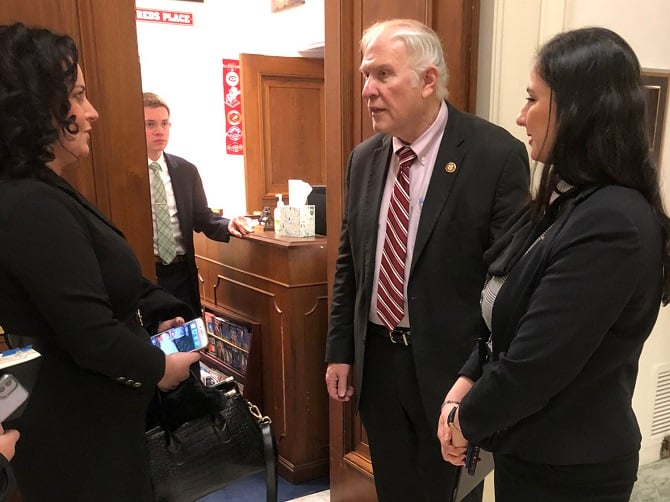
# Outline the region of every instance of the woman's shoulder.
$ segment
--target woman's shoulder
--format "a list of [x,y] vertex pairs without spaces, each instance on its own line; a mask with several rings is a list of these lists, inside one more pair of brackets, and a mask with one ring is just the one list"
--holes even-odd
[[647,239],[659,232],[658,221],[654,214],[652,206],[639,191],[628,187],[617,185],[608,185],[600,188],[580,204],[575,213],[575,222],[579,225],[591,227],[592,231],[598,233],[605,232],[609,230],[617,233],[629,231]]
[[52,213],[57,213],[65,209],[70,211],[77,206],[71,197],[57,187],[38,179],[13,179],[0,181],[0,207],[5,214],[20,213],[31,214],[38,211],[43,214]]
[[635,189],[619,185],[608,185],[602,187],[594,192],[587,202],[586,207],[590,207],[595,210],[602,210],[610,212],[613,215],[626,215],[630,216],[634,214],[645,215],[651,215],[653,210],[651,206],[642,193]]
[[22,178],[20,179],[4,179],[0,180],[0,191],[5,197],[9,197],[14,194],[16,198],[31,194],[41,194],[48,195],[50,194],[54,196],[60,191],[55,187],[46,182],[36,178]]

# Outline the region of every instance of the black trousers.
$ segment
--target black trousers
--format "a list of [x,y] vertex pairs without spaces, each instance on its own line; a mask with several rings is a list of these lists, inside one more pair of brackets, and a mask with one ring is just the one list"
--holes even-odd
[[[440,445],[436,435],[437,424],[429,423],[420,396],[411,346],[394,344],[377,334],[369,333],[367,340],[362,390],[359,411],[368,436],[377,493],[380,502],[450,502],[456,478],[457,468],[442,459]],[[483,485],[465,500],[472,501],[481,501]]]
[[495,467],[494,477],[496,502],[628,502],[637,476],[639,454],[635,454],[613,462],[604,463],[561,466],[528,462],[510,455],[494,455]]
[[191,319],[201,315],[202,309],[199,296],[193,287],[193,282],[190,276],[190,267],[187,258],[181,261],[167,265],[156,263],[156,274],[159,285],[190,306],[192,313]]

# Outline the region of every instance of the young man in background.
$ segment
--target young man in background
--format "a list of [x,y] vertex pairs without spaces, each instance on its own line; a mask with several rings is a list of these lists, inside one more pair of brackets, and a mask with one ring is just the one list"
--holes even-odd
[[169,140],[170,122],[170,108],[157,94],[146,91],[143,95],[145,127],[152,205],[155,265],[159,285],[187,303],[193,310],[194,317],[200,316],[202,309],[200,301],[198,273],[195,261],[193,232],[202,232],[210,239],[227,243],[231,236],[242,237],[251,231],[244,216],[239,216],[229,220],[212,211],[209,207],[200,176],[195,165],[182,158],[164,152]]

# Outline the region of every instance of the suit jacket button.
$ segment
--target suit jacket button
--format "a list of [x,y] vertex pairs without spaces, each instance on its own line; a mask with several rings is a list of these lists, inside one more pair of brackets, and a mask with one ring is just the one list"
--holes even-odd
[[135,382],[135,381],[131,379],[128,379],[125,383],[127,384],[125,385],[132,386]]
[[132,384],[132,385],[134,388],[138,388],[142,386],[142,383],[137,381]]
[[126,377],[121,376],[116,378],[116,381],[120,383],[124,383],[126,381]]

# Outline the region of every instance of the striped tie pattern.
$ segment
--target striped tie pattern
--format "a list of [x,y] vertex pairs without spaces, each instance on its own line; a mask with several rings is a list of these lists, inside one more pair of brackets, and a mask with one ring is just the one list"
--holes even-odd
[[408,233],[410,200],[409,195],[409,170],[417,155],[408,147],[402,147],[397,153],[399,160],[399,167],[388,209],[385,239],[383,249],[378,282],[377,315],[390,332],[397,327],[404,316],[404,298],[405,262],[407,251],[407,237]]
[[158,256],[167,264],[171,263],[176,256],[176,244],[171,226],[171,220],[167,203],[165,188],[160,175],[161,167],[157,162],[153,162],[149,165],[152,172],[152,201],[154,209],[156,238],[158,249]]

